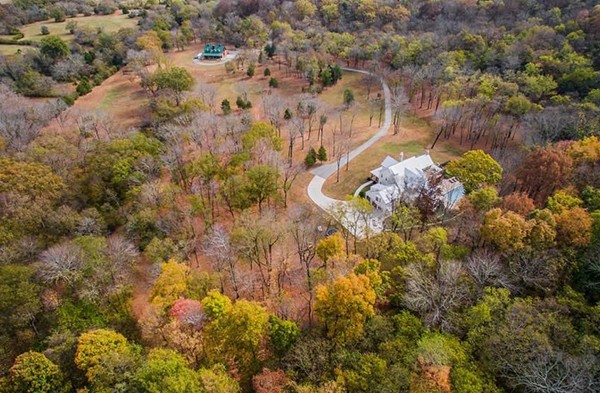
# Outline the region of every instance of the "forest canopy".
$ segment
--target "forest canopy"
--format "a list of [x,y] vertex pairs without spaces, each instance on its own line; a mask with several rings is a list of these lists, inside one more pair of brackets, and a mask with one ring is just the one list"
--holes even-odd
[[[300,393],[387,392],[596,392],[600,382],[600,7],[592,0],[414,0],[211,0],[83,1],[14,0],[0,4],[0,49],[0,92],[0,392],[295,392]],[[383,127],[387,137],[362,153],[362,159],[375,162],[379,155],[430,154],[442,168],[408,198],[398,194],[385,214],[364,197],[364,189],[323,211],[310,201],[306,190],[313,176],[335,167],[327,182],[333,191],[364,183],[373,167],[359,167],[351,152]],[[224,43],[231,56],[205,68],[194,56],[207,43]],[[464,196],[454,207],[440,203],[447,178],[464,185]],[[113,29],[92,27],[90,19],[103,16],[134,23]],[[122,97],[136,99],[116,116]]]

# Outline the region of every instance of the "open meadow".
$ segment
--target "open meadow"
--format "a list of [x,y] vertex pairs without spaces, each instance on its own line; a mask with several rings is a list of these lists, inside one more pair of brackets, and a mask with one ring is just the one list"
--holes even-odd
[[[75,36],[66,30],[67,23],[71,21],[76,21],[79,28],[86,28],[94,30],[102,29],[105,32],[115,32],[122,28],[136,28],[138,20],[135,18],[130,18],[119,10],[111,15],[78,16],[73,18],[68,18],[64,21],[58,23],[51,19],[21,26],[19,30],[23,33],[24,37],[17,41],[28,41],[39,42],[44,36],[41,32],[42,26],[47,26],[50,35],[58,35],[64,41],[71,42]],[[0,44],[0,55],[12,55],[16,54],[18,49],[25,50],[36,50],[36,47],[21,45],[12,45]],[[10,39],[12,36],[3,36],[1,37]]]
[[41,34],[41,26],[47,26],[50,34],[59,36],[64,40],[69,42],[75,37],[66,30],[67,23],[71,21],[76,21],[79,28],[87,28],[96,30],[101,29],[106,32],[115,32],[122,28],[133,28],[137,26],[137,19],[128,17],[128,15],[124,15],[120,10],[111,15],[103,15],[81,16],[73,18],[68,18],[63,22],[56,23],[52,20],[38,22],[26,25],[19,29],[24,35],[24,40],[39,41],[45,36]]

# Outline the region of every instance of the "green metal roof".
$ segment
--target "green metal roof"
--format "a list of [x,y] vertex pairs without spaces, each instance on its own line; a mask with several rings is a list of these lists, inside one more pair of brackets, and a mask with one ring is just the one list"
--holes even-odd
[[222,45],[218,45],[207,44],[204,48],[203,54],[206,56],[206,55],[213,56],[218,56],[222,55],[225,49],[226,48]]

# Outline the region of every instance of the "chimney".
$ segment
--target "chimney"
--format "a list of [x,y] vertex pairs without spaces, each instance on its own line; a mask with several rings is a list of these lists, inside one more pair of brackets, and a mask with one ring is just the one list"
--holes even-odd
[[400,155],[400,161],[401,163],[404,159],[404,152],[401,152]]

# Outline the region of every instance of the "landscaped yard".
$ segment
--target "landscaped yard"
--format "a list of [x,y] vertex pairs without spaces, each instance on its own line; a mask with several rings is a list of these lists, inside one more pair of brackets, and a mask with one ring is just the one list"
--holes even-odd
[[[402,117],[400,133],[393,135],[391,128],[388,134],[366,151],[350,162],[348,172],[343,165],[340,170],[340,181],[336,183],[336,175],[331,176],[326,182],[323,188],[323,193],[333,198],[343,199],[348,195],[353,195],[356,189],[362,184],[367,181],[371,170],[376,169],[387,155],[391,156],[396,159],[400,158],[400,153],[404,153],[405,158],[423,154],[432,143],[434,136],[432,127],[426,122],[421,119],[408,115]],[[450,141],[439,141],[435,149],[430,152],[434,162],[443,163],[458,157],[465,151]]]

